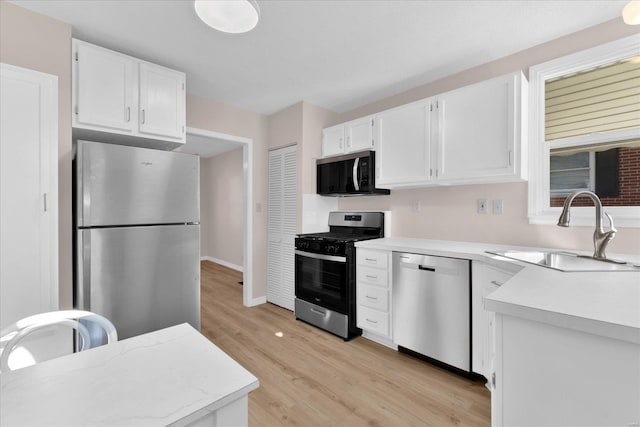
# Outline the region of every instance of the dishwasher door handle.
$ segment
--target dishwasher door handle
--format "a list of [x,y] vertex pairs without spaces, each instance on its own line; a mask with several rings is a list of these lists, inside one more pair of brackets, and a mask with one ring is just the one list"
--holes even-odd
[[437,270],[433,267],[431,267],[422,265],[418,265],[418,269],[421,270],[433,272],[434,272]]

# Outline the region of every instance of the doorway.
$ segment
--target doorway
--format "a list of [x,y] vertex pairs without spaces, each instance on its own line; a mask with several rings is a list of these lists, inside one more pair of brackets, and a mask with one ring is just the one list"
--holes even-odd
[[253,223],[252,200],[253,160],[252,139],[197,128],[187,127],[187,143],[174,151],[196,154],[205,159],[227,151],[242,148],[242,181],[243,195],[242,200],[243,238],[243,258],[242,262],[243,280],[243,305],[248,307],[264,303],[264,298],[253,299],[253,281],[252,266],[253,256],[252,252],[253,244]]

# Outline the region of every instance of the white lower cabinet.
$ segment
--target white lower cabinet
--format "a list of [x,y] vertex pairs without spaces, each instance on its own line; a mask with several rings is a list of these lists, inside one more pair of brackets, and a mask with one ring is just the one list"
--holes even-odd
[[392,347],[391,320],[391,296],[389,260],[390,252],[384,251],[358,248],[356,252],[357,267],[356,265],[357,327],[363,329],[363,334],[368,338]]
[[[472,371],[487,378],[489,388],[492,388],[492,378],[495,355],[494,325],[495,313],[484,310],[484,298],[496,290],[517,272],[503,269],[478,261],[473,261],[472,267]],[[517,270],[521,267],[513,267]]]
[[492,394],[492,426],[529,426],[534,427],[579,426],[640,426],[640,344],[521,318],[504,314],[496,314],[496,384]]

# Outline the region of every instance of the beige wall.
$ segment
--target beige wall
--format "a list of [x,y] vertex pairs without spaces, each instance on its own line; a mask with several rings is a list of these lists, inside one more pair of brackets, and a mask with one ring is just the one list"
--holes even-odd
[[[510,184],[459,186],[413,190],[392,191],[391,196],[344,198],[339,201],[339,209],[387,209],[392,211],[392,233],[396,236],[440,239],[573,249],[592,250],[592,227],[576,227],[562,228],[552,225],[529,225],[527,215],[527,183],[514,183]],[[625,25],[620,18],[596,26],[462,72],[342,114],[334,124],[349,120],[511,72],[522,70],[527,74],[530,66],[637,33],[637,28]],[[640,253],[640,228],[619,228],[619,232],[609,248],[609,253]],[[500,215],[480,215],[476,213],[476,201],[480,198],[504,200],[504,213]],[[412,200],[419,200],[423,209],[418,213],[411,212]]]
[[322,136],[322,129],[335,122],[338,114],[332,111],[304,102],[303,105],[303,115],[302,138],[304,142],[301,158],[302,169],[299,177],[302,193],[308,194],[316,193],[316,159],[321,158]]
[[59,118],[58,153],[59,185],[58,189],[59,201],[59,304],[62,309],[72,308],[72,264],[72,229],[71,176],[72,147],[71,124],[71,26],[64,23],[0,0],[0,62],[6,63],[58,76],[58,110]]
[[[205,99],[191,94],[187,94],[187,126],[252,139],[251,149],[253,153],[253,199],[250,207],[253,211],[253,245],[250,249],[253,257],[252,268],[253,273],[252,298],[258,298],[266,296],[266,233],[268,177],[267,167],[268,163],[268,135],[267,116],[222,104],[215,101]],[[201,192],[209,192],[209,186],[201,184]]]
[[201,201],[201,256],[207,256],[243,267],[244,229],[243,200],[244,196],[243,157],[243,149],[239,148],[207,159],[201,159],[200,165]]

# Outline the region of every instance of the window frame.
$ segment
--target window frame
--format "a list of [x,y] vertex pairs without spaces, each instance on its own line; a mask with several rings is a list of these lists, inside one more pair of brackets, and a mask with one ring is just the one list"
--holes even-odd
[[[589,185],[585,190],[594,191],[595,187],[595,151],[591,151],[585,150],[588,154],[588,159],[589,165],[585,168],[573,168],[558,170],[555,171],[558,172],[583,169],[589,171]],[[555,195],[551,189],[549,189],[550,196],[566,196],[578,189],[570,189],[554,190],[556,191]],[[551,167],[549,177],[551,182],[551,176],[552,172]]]
[[[559,207],[550,207],[550,171],[549,160],[550,150],[545,139],[545,84],[546,80],[608,64],[635,56],[640,55],[640,36],[634,35],[530,67],[529,76],[529,166],[528,197],[528,216],[530,224],[556,224],[561,211]],[[610,141],[640,138],[640,129],[631,129],[555,140],[553,148],[566,148],[604,143]],[[626,227],[640,227],[640,206],[621,207],[617,206],[606,206],[605,210],[611,214],[617,226]],[[595,224],[593,207],[572,207],[572,225],[592,226]]]

